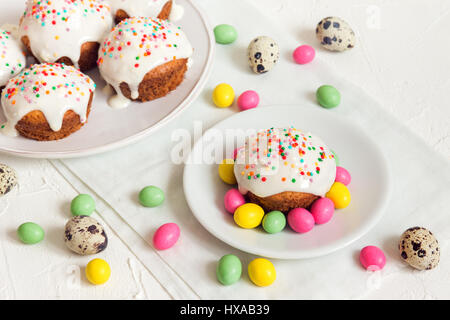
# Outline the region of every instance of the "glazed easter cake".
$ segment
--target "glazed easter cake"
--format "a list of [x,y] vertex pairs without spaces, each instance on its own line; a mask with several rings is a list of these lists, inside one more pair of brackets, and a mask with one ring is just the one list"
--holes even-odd
[[90,78],[71,66],[45,63],[31,66],[9,81],[2,93],[1,102],[7,122],[1,126],[1,131],[5,134],[11,136],[21,135],[27,138],[43,141],[57,140],[68,136],[81,128],[88,118],[95,88],[95,84]]
[[111,7],[111,12],[115,15],[115,19],[116,23],[118,23],[125,19],[130,17],[143,16],[157,18],[165,20],[170,18],[172,9],[176,10],[176,3],[172,0],[109,0]]
[[19,36],[21,40],[33,56],[41,62],[57,62],[75,66],[84,72],[96,66],[99,45],[106,34],[113,27],[113,20],[107,0],[27,0],[26,8],[19,26]]
[[261,131],[248,137],[244,146],[238,150],[234,166],[234,173],[241,193],[247,196],[249,201],[259,205],[267,211],[277,211],[287,212],[295,208],[307,208],[317,199],[325,196],[335,182],[336,174],[336,163],[333,154],[321,139],[312,134],[294,128],[272,129]]
[[167,20],[144,17],[135,17],[124,20],[113,29],[103,42],[100,49],[98,64],[101,75],[115,90],[115,95],[108,101],[113,108],[124,108],[132,101],[138,101],[143,102],[153,100],[164,96],[174,89],[183,81],[185,73],[190,65],[193,49],[188,39],[181,29]]
[[5,30],[0,29],[0,89],[4,87],[10,78],[14,77],[16,75],[25,68],[26,64],[26,58],[21,47],[19,42],[13,37],[11,33]]

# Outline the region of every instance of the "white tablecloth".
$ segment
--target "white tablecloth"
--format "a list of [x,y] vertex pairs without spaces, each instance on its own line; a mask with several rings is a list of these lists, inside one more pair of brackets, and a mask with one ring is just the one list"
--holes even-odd
[[[20,188],[0,201],[0,268],[7,276],[0,278],[0,297],[9,298],[84,298],[190,298],[194,299],[269,298],[450,298],[449,250],[450,220],[445,202],[449,197],[450,169],[448,160],[435,152],[430,145],[448,155],[448,109],[435,107],[443,103],[444,94],[431,94],[449,87],[450,81],[439,81],[435,71],[438,65],[448,70],[448,58],[425,36],[431,33],[442,34],[449,8],[445,1],[438,1],[441,14],[437,19],[431,13],[416,23],[432,22],[421,33],[401,38],[401,31],[393,28],[389,46],[380,48],[378,27],[385,28],[386,21],[400,19],[399,25],[406,23],[413,9],[401,11],[406,1],[394,1],[380,11],[381,26],[377,26],[377,19],[369,20],[370,28],[355,29],[360,36],[375,41],[358,41],[359,46],[345,54],[334,54],[318,49],[318,56],[313,64],[300,67],[291,62],[291,52],[298,45],[305,42],[316,45],[313,29],[318,20],[328,15],[353,16],[363,14],[377,18],[377,8],[366,2],[340,8],[323,6],[318,17],[313,16],[320,4],[311,0],[300,6],[297,1],[288,0],[277,2],[263,0],[257,2],[196,0],[208,13],[212,25],[227,23],[235,25],[239,32],[239,40],[231,46],[218,46],[212,75],[203,95],[180,117],[152,136],[135,145],[113,152],[89,158],[51,162],[54,168],[45,161],[33,161],[0,156],[0,160],[16,168],[21,182]],[[259,288],[251,284],[245,272],[241,281],[230,287],[220,286],[215,277],[215,265],[223,254],[234,253],[240,257],[245,267],[254,257],[229,247],[213,237],[198,224],[187,206],[182,189],[183,166],[171,164],[169,153],[174,144],[170,134],[179,127],[192,131],[192,121],[202,121],[205,129],[237,111],[236,107],[224,110],[215,108],[210,101],[211,89],[220,82],[228,82],[238,93],[252,88],[261,94],[261,107],[279,104],[299,104],[312,98],[316,87],[325,83],[336,85],[343,95],[343,104],[334,111],[358,122],[386,143],[383,147],[389,159],[394,179],[394,188],[386,214],[377,226],[361,239],[345,249],[324,257],[298,261],[273,260],[278,276],[276,283],[269,288]],[[85,257],[75,257],[65,250],[59,237],[61,227],[67,218],[68,204],[76,191],[94,194],[96,198],[99,217],[106,224],[112,241],[101,257],[113,262],[113,277],[107,285],[95,288],[84,282],[78,283],[77,268],[88,262]],[[439,267],[426,273],[413,270],[400,261],[396,247],[398,238],[406,227],[420,225],[431,229],[440,241],[442,255]],[[252,75],[247,66],[246,47],[253,37],[265,34],[277,40],[282,50],[280,62],[274,70],[263,76]],[[180,241],[172,250],[156,252],[150,244],[152,234],[159,225],[170,221],[177,222],[183,231]],[[46,241],[36,247],[22,246],[15,238],[14,229],[26,219],[38,221],[48,231]],[[356,260],[359,249],[368,244],[380,246],[386,252],[388,263],[383,271],[374,273],[365,272]],[[166,191],[167,201],[162,207],[150,210],[138,205],[137,194],[142,187],[151,184],[158,185]],[[407,61],[416,61],[420,68],[412,68],[410,64],[381,64],[370,52],[401,50],[404,45],[409,45]],[[380,75],[379,68],[390,68],[405,74],[395,86],[387,86]],[[404,121],[427,141],[428,145],[389,114],[386,108],[398,116],[408,115]],[[388,102],[381,98],[382,106],[346,78],[350,78],[376,96],[393,97]],[[425,97],[420,96],[421,87],[433,86]],[[412,50],[420,44],[432,50]],[[308,25],[312,28],[296,29],[297,19],[300,26]],[[393,16],[395,12],[407,12],[401,17]],[[441,110],[442,116],[433,115],[433,110]],[[419,75],[431,80],[417,81]],[[31,255],[35,265],[26,263]],[[430,60],[425,56],[426,52],[434,55]],[[418,89],[410,88],[412,82]]]

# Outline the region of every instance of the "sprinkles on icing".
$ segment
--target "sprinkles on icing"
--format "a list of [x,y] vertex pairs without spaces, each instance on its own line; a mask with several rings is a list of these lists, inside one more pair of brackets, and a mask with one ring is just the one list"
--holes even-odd
[[9,79],[17,74],[24,69],[26,64],[25,55],[16,39],[12,36],[10,32],[0,29],[0,86],[5,85]]
[[[248,138],[244,147],[238,151],[235,168],[235,174],[240,186],[260,196],[266,196],[263,185],[267,185],[268,188],[272,187],[275,191],[269,195],[285,191],[301,191],[323,196],[328,190],[335,178],[335,165],[334,156],[324,143],[313,135],[291,127],[292,128],[277,129],[273,128],[258,132]],[[250,189],[258,183],[255,193]]]

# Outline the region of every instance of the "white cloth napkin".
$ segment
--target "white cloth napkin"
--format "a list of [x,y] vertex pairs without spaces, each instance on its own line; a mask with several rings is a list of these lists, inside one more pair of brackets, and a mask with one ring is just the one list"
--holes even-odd
[[[320,48],[315,62],[304,66],[295,65],[291,57],[292,51],[299,45],[295,30],[284,30],[281,21],[272,21],[269,15],[258,11],[255,7],[241,0],[218,1],[196,0],[207,12],[212,26],[222,23],[234,24],[240,35],[235,44],[225,46],[218,45],[212,74],[203,95],[181,116],[162,129],[139,143],[110,153],[82,159],[52,161],[56,168],[81,192],[89,192],[96,195],[101,216],[158,279],[174,298],[211,299],[302,299],[327,298],[336,299],[359,298],[450,298],[450,263],[448,257],[450,234],[450,217],[447,204],[450,194],[450,167],[448,161],[434,152],[416,136],[383,110],[376,101],[361,90],[338,75],[320,60]],[[362,125],[380,141],[389,161],[394,183],[391,199],[383,219],[363,238],[342,250],[326,256],[313,259],[292,261],[284,260],[273,260],[277,273],[277,280],[272,286],[264,288],[255,287],[247,277],[246,266],[255,257],[236,250],[218,240],[201,227],[190,211],[185,200],[182,187],[183,165],[174,165],[170,159],[170,152],[175,143],[171,141],[171,132],[182,127],[192,132],[194,121],[202,121],[205,130],[214,124],[238,111],[236,106],[226,109],[218,109],[211,103],[211,90],[222,81],[231,84],[237,93],[252,89],[260,93],[261,107],[282,104],[301,104],[314,98],[315,89],[323,84],[332,84],[339,89],[343,97],[342,105],[329,112],[336,112]],[[408,268],[400,259],[397,249],[398,238],[405,229],[417,225],[426,227],[434,232],[441,244],[441,264],[435,269],[424,273]],[[275,69],[264,75],[253,75],[247,64],[246,48],[251,40],[258,35],[269,35],[277,41],[281,49],[281,58]],[[241,258],[244,267],[243,278],[236,284],[226,287],[219,284],[215,276],[216,263],[221,256],[232,252]],[[177,222],[181,228],[181,237],[175,248],[158,253],[151,247],[151,236],[158,226],[168,222]],[[387,266],[380,272],[372,273],[364,271],[358,261],[359,250],[366,245],[378,245],[387,255]],[[146,185],[157,185],[166,191],[166,202],[162,207],[154,209],[143,208],[137,201],[138,192]]]

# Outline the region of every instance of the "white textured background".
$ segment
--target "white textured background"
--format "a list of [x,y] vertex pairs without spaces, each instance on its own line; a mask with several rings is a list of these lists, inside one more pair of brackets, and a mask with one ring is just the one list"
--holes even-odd
[[[327,16],[338,16],[348,21],[358,35],[358,48],[343,54],[337,54],[320,50],[321,58],[330,65],[330,71],[339,73],[352,82],[357,84],[374,97],[391,113],[445,157],[450,158],[450,66],[448,32],[450,28],[450,0],[382,0],[378,1],[358,0],[248,0],[284,25],[287,31],[296,33],[299,43],[316,43],[314,32],[317,22]],[[0,201],[0,298],[86,298],[101,299],[172,298],[153,275],[112,231],[108,233],[114,250],[107,250],[98,256],[109,261],[113,269],[113,277],[107,286],[92,287],[79,275],[90,258],[75,257],[66,250],[59,234],[61,226],[66,222],[70,201],[76,194],[70,183],[63,179],[49,162],[19,159],[0,155],[0,162],[13,166],[19,173],[20,187]],[[45,243],[39,244],[45,250],[37,250],[19,243],[14,233],[18,225],[34,216],[45,217],[40,222],[48,230]],[[422,286],[409,287],[405,276],[404,287],[385,288],[390,292],[375,291],[371,297],[400,296],[406,299],[405,292],[410,292],[411,297],[427,297],[427,277],[424,273]],[[226,0],[211,0],[223,6]],[[440,298],[435,293],[432,298]],[[240,13],[245,20],[245,13]],[[440,292],[435,287],[433,292]]]

